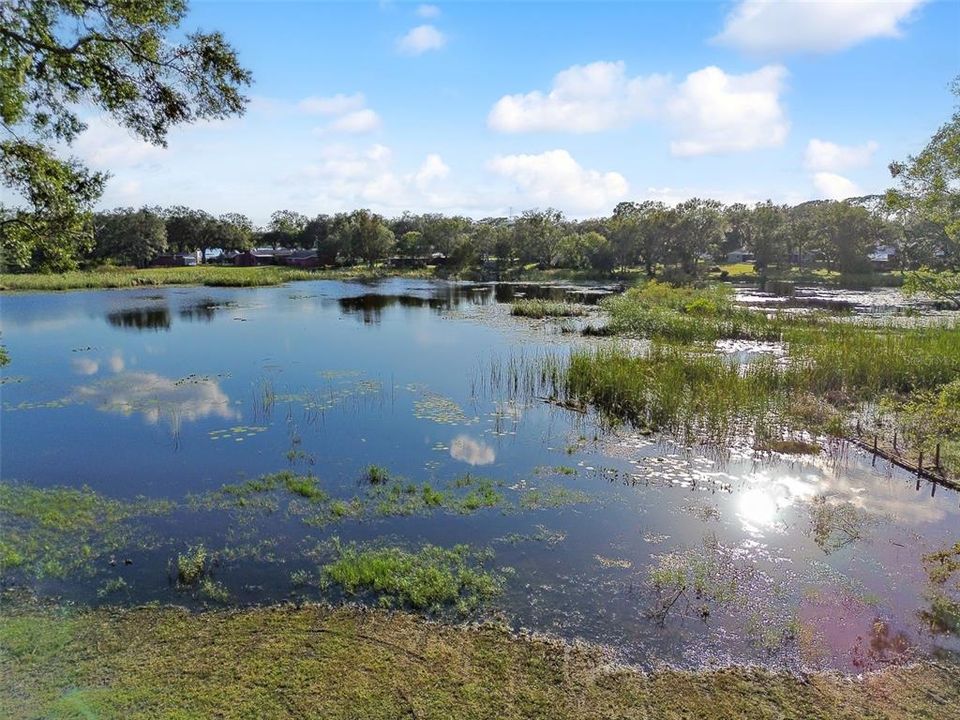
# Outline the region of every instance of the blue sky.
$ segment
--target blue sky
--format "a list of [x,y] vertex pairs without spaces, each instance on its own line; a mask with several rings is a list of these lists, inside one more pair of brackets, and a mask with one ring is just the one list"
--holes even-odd
[[243,118],[175,130],[166,150],[149,147],[95,114],[74,149],[78,157],[114,175],[101,205],[184,204],[215,212],[240,211],[263,223],[274,209],[289,208],[311,215],[365,206],[392,216],[406,210],[465,213],[477,217],[552,205],[575,217],[606,214],[621,200],[661,199],[671,203],[699,194],[728,202],[770,199],[782,202],[880,192],[890,184],[886,164],[920,148],[954,108],[947,84],[960,70],[960,2],[811,2],[450,2],[446,3],[194,2],[185,27],[222,31],[254,74],[250,109]]

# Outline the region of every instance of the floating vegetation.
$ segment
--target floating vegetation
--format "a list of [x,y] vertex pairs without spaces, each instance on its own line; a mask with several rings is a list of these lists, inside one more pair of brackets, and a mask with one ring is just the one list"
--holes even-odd
[[631,560],[619,558],[611,558],[597,554],[594,557],[597,562],[604,568],[630,569],[633,564]]
[[548,487],[531,488],[523,492],[519,501],[520,508],[524,510],[536,510],[558,508],[591,502],[591,496],[583,491],[569,489],[563,486],[553,485]]
[[129,585],[122,577],[118,577],[105,581],[97,591],[97,596],[101,598],[105,598],[119,593],[128,589]]
[[13,375],[11,376],[5,375],[0,377],[0,385],[15,384],[20,384],[27,381],[29,379],[28,376],[18,375]]
[[551,547],[565,540],[567,536],[567,532],[556,530],[552,530],[541,524],[535,526],[536,532],[527,534],[511,533],[499,539],[498,541],[513,545],[528,541],[533,542],[539,542]]
[[229,602],[231,596],[229,590],[220,583],[208,577],[204,577],[201,581],[198,590],[201,597],[220,603],[225,603]]
[[381,603],[435,611],[452,606],[461,612],[468,612],[501,592],[503,577],[483,568],[492,558],[492,551],[475,551],[466,545],[457,545],[449,549],[428,544],[413,552],[396,547],[363,547],[352,544],[343,546],[336,542],[336,559],[322,567],[323,576],[350,594],[366,591],[376,594]]
[[91,572],[95,561],[123,548],[148,542],[141,529],[135,529],[130,521],[134,518],[168,513],[174,507],[170,502],[142,499],[130,502],[109,499],[87,488],[39,488],[23,484],[0,482],[0,571],[0,576],[16,571],[35,577],[64,577],[74,572]]
[[419,419],[425,419],[439,424],[456,425],[470,425],[480,422],[478,417],[468,418],[460,406],[454,400],[439,394],[425,391],[422,397],[414,401],[414,416]]
[[370,465],[363,472],[363,476],[366,481],[374,485],[383,484],[389,481],[391,476],[388,470],[382,466]]
[[3,403],[3,409],[8,412],[28,410],[45,409],[59,409],[70,405],[74,402],[70,397],[65,397],[47,401],[23,401],[17,404],[7,403]]
[[267,426],[253,425],[255,426],[235,426],[223,429],[209,431],[208,436],[210,440],[228,440],[241,441],[247,438],[251,438],[261,433],[265,432],[268,428]]

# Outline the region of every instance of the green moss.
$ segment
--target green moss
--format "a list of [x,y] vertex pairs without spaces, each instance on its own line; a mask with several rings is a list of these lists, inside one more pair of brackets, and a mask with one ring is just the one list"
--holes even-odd
[[446,606],[455,606],[461,610],[470,610],[499,592],[502,580],[496,575],[483,569],[482,563],[490,558],[488,554],[475,552],[465,545],[458,545],[448,549],[427,544],[414,553],[395,547],[379,548],[366,548],[351,545],[338,548],[338,557],[322,569],[325,577],[352,594],[361,591],[371,591],[383,600],[415,608],[436,610]]
[[561,718],[576,720],[663,718],[803,720],[807,718],[913,720],[939,720],[960,702],[960,669],[945,663],[892,668],[851,680],[834,674],[795,675],[752,668],[688,672],[666,669],[649,674],[615,666],[599,649],[515,637],[491,625],[470,629],[427,623],[407,614],[288,606],[190,613],[171,608],[105,609],[65,614],[48,609],[0,615],[0,716],[13,720],[32,718],[124,718],[128,720],[202,718],[269,718],[280,720],[310,717],[343,720],[350,718],[496,719]]

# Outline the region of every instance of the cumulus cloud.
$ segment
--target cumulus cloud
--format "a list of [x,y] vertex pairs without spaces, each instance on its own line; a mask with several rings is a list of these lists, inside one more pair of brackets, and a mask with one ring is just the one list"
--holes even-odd
[[381,120],[378,114],[374,111],[370,109],[363,109],[348,113],[332,121],[326,129],[339,132],[354,133],[365,133],[374,131],[381,127]]
[[473,466],[486,465],[493,463],[497,457],[494,448],[484,442],[476,440],[467,435],[459,435],[452,440],[450,447],[450,457]]
[[491,160],[488,166],[493,173],[513,181],[528,198],[537,204],[552,205],[575,211],[591,212],[605,210],[626,197],[629,187],[625,178],[617,172],[602,172],[584,169],[566,150],[558,149],[538,154],[523,154],[498,156]]
[[667,115],[675,132],[680,136],[670,144],[674,155],[687,156],[750,150],[781,145],[789,132],[789,124],[779,101],[787,71],[781,66],[771,65],[751,73],[733,75],[711,66],[690,74],[677,89],[667,106]]
[[438,17],[441,13],[440,8],[435,5],[427,4],[422,4],[417,7],[416,12],[417,15],[424,18],[433,18]]
[[134,135],[130,131],[105,117],[99,116],[87,120],[87,128],[74,142],[72,148],[80,158],[93,167],[112,169],[135,166],[160,157],[165,152],[163,148],[149,143]]
[[445,35],[433,25],[425,24],[414,28],[397,40],[397,48],[402,54],[413,55],[419,55],[432,50],[438,50],[446,44],[447,39]]
[[549,91],[504,96],[495,103],[488,116],[488,126],[502,132],[554,131],[578,133],[596,132],[630,125],[641,119],[657,120],[678,138],[671,143],[672,153],[683,156],[750,150],[781,145],[790,129],[779,99],[787,72],[783,67],[774,64],[743,75],[729,74],[714,66],[690,73],[681,84],[674,84],[668,76],[656,75],[628,77],[623,62],[596,62],[572,67],[557,74]]
[[813,177],[813,183],[818,193],[825,199],[842,200],[863,195],[862,191],[854,182],[847,178],[837,174],[829,172],[816,172]]
[[[364,108],[366,101],[363,93],[358,92],[348,95],[340,93],[332,96],[310,96],[299,101],[296,105],[297,109],[307,114],[328,115],[340,115]],[[271,102],[261,100],[261,102]]]
[[827,53],[844,49],[873,38],[884,37],[899,37],[902,33],[902,26],[914,16],[917,10],[927,0],[860,0],[854,1],[826,0],[742,0],[727,17],[724,28],[714,39],[718,43],[750,52],[763,53],[780,53],[803,52]]
[[450,170],[439,154],[429,153],[413,172],[400,172],[394,166],[393,151],[383,144],[375,144],[364,150],[341,145],[331,145],[322,149],[318,161],[303,167],[293,180],[310,192],[311,202],[326,204],[345,209],[352,209],[358,206],[376,207],[386,211],[422,206],[437,207],[449,206],[453,199],[440,193],[445,190],[438,182],[448,177]]
[[488,124],[491,128],[503,132],[556,131],[582,133],[596,132],[629,124],[641,117],[654,115],[663,92],[669,82],[667,77],[659,75],[628,77],[623,62],[610,62],[601,61],[583,65],[575,65],[557,74],[549,91],[545,93],[536,90],[525,94],[506,95],[498,100],[489,113]]
[[805,156],[805,166],[812,171],[841,171],[852,168],[861,167],[868,164],[878,147],[877,142],[869,141],[861,145],[851,146],[845,146],[814,138],[810,140],[807,146]]

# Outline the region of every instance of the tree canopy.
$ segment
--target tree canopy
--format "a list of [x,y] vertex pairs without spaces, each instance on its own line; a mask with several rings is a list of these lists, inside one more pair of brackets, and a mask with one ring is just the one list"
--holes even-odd
[[0,5],[0,172],[3,183],[23,199],[24,207],[0,207],[0,246],[5,267],[59,270],[75,267],[77,256],[93,247],[89,210],[102,193],[107,176],[84,167],[78,159],[58,157],[56,146],[70,143],[87,128],[81,113],[101,111],[145,141],[164,146],[171,126],[201,120],[222,118],[243,113],[247,100],[240,91],[251,82],[251,74],[241,66],[236,54],[220,33],[192,32],[180,37],[177,32],[188,7],[182,0],[4,0]]

